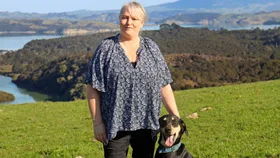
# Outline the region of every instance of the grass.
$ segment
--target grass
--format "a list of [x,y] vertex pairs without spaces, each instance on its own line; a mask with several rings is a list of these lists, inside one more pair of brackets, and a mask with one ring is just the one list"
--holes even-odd
[[[188,128],[189,136],[183,136],[182,142],[185,143],[189,151],[196,157],[257,157],[280,157],[280,100],[279,96],[280,92],[280,80],[271,81],[229,86],[210,88],[197,89],[184,91],[176,91],[175,95],[180,113]],[[90,116],[86,101],[77,101],[73,102],[41,102],[29,104],[13,105],[8,105],[0,106],[0,157],[7,157],[75,157],[79,156],[99,158],[103,157],[103,149],[101,144],[92,140],[92,128]],[[193,112],[198,112],[199,119],[189,119],[185,117]],[[212,110],[200,111],[203,107],[212,107]],[[162,114],[167,113],[164,108]]]
[[[198,112],[199,116],[199,119],[193,120],[186,120],[189,131],[189,137],[183,140],[195,157],[280,157],[280,141],[279,137],[280,133],[280,100],[279,96],[280,92],[280,80],[272,81],[222,87],[214,88],[200,89],[189,91],[176,92],[176,98],[181,111],[189,113]],[[200,112],[201,108],[211,106],[212,110]]]

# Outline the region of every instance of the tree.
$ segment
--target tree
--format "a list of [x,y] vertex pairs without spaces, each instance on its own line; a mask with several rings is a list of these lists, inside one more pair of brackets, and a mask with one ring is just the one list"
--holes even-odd
[[160,25],[160,30],[170,30],[171,28],[172,27],[168,24],[165,23]]

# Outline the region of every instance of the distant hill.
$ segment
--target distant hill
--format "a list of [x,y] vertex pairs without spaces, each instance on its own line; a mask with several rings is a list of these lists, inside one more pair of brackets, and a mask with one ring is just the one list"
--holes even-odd
[[97,11],[83,10],[79,10],[77,11],[68,12],[54,13],[49,13],[45,14],[41,13],[32,13],[12,12],[0,12],[0,19],[36,19],[55,20],[60,20],[58,19],[65,20],[96,20],[101,21],[112,22],[116,23],[118,18],[119,11]]
[[163,4],[151,7],[148,9],[163,10],[179,10],[191,12],[208,12],[231,13],[252,13],[262,11],[272,11],[279,10],[280,6],[280,1],[278,0],[180,0],[175,2]]
[[0,35],[3,34],[54,34],[75,35],[86,34],[91,33],[104,32],[109,31],[116,30],[120,27],[117,24],[111,23],[92,20],[60,20],[52,19],[48,20],[44,19],[0,19]]
[[157,21],[156,23],[160,24],[165,23],[172,24],[170,23],[185,24],[194,24],[215,25],[221,25],[225,24],[238,25],[259,25],[280,24],[280,11],[274,11],[272,12],[262,12],[251,14],[231,14],[211,13],[182,13]]
[[[208,13],[231,14],[238,14],[249,13],[251,14],[261,12],[270,12],[280,10],[280,0],[234,0],[236,1],[231,0],[180,0],[175,2],[152,6],[146,7],[147,12],[149,17],[149,23],[152,23],[180,14]],[[46,14],[32,13],[10,12],[0,12],[0,19],[29,19],[31,18],[49,19],[78,20],[94,20],[98,21],[114,23],[118,23],[118,18],[119,10],[106,10],[102,11],[84,10],[77,10],[77,11],[57,13],[50,13]]]

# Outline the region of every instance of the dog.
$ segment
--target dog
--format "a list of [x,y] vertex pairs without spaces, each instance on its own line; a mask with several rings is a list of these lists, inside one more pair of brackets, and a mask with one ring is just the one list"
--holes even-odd
[[184,133],[188,136],[188,133],[186,125],[183,120],[176,116],[176,115],[168,114],[170,115],[165,115],[161,117],[160,117],[159,121],[160,127],[159,131],[160,135],[158,142],[159,145],[157,149],[155,154],[155,158],[191,158],[193,157],[188,151],[183,143],[181,143],[181,138]]

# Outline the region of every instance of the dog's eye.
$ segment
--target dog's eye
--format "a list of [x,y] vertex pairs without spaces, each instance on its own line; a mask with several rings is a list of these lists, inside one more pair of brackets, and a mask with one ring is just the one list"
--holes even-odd
[[174,119],[176,118],[172,117],[172,121],[176,120]]
[[162,119],[165,121],[168,119],[166,117]]

